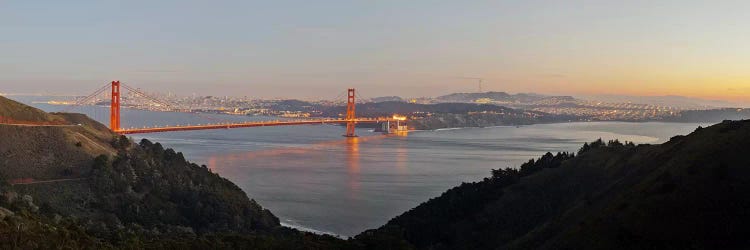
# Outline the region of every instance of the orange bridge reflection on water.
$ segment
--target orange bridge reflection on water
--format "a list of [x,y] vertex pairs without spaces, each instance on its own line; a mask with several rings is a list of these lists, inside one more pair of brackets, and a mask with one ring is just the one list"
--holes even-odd
[[360,138],[358,137],[353,137],[345,139],[346,145],[346,160],[348,172],[350,193],[351,197],[349,198],[357,198],[361,188],[360,175],[360,154],[359,150]]
[[[207,161],[207,166],[214,172],[226,174],[236,169],[226,169],[227,167],[234,166],[245,163],[251,163],[255,160],[258,161],[267,160],[274,161],[283,160],[286,164],[303,166],[310,161],[318,161],[322,162],[329,161],[335,161],[335,159],[343,159],[348,177],[348,186],[352,198],[356,199],[361,188],[361,163],[360,144],[368,142],[377,142],[389,137],[401,137],[406,136],[406,133],[395,133],[397,134],[351,137],[333,140],[319,142],[303,146],[285,147],[243,152],[211,155]],[[400,172],[405,171],[407,156],[405,147],[400,146],[396,148],[396,156],[394,160],[394,164]],[[336,152],[338,147],[344,155],[343,158],[338,158],[341,156],[331,156],[332,151]],[[263,166],[253,165],[253,167],[269,167]],[[272,167],[276,166],[273,164],[268,164]]]

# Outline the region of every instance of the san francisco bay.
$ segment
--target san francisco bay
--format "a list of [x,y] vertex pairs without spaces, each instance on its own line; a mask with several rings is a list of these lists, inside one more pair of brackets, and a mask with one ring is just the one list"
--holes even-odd
[[[321,232],[342,236],[352,236],[364,230],[382,225],[389,219],[463,182],[477,181],[489,176],[491,169],[513,167],[545,153],[562,151],[575,152],[584,143],[601,138],[605,140],[616,139],[638,143],[662,143],[675,134],[686,134],[703,124],[685,123],[664,123],[588,122],[476,128],[447,129],[432,131],[414,131],[399,135],[383,135],[366,128],[358,128],[358,138],[342,138],[343,127],[334,125],[312,125],[144,134],[133,136],[135,141],[145,138],[184,153],[187,159],[198,164],[204,164],[213,171],[235,183],[251,197],[278,216],[283,224],[305,230]],[[280,119],[275,117],[243,116],[157,112],[123,109],[123,127],[207,123],[224,121],[269,120]],[[106,124],[108,107],[88,107],[75,109],[87,114]],[[46,111],[57,111],[68,108],[35,102],[47,100],[39,97],[17,98]],[[153,124],[154,120],[165,124]]]

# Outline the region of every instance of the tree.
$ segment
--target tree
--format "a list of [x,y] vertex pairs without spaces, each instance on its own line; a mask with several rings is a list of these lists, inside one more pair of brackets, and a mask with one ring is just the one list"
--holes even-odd
[[578,154],[580,155],[585,152],[589,151],[591,148],[588,143],[584,143],[584,145],[579,149]]

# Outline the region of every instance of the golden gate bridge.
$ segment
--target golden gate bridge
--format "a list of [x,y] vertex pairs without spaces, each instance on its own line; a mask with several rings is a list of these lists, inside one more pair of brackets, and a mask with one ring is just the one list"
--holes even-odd
[[343,119],[328,118],[296,120],[272,121],[221,122],[221,123],[198,125],[184,125],[153,127],[135,128],[121,128],[121,100],[122,96],[121,87],[135,95],[148,100],[160,106],[166,107],[173,111],[185,112],[191,110],[176,108],[168,102],[154,97],[128,85],[122,84],[118,81],[112,81],[111,83],[100,88],[76,102],[73,107],[80,106],[90,102],[100,95],[106,93],[106,89],[110,89],[110,110],[109,115],[110,129],[117,134],[134,134],[198,130],[223,129],[277,126],[305,125],[322,124],[346,124],[346,130],[344,136],[349,137],[356,137],[355,128],[357,123],[371,123],[380,124],[383,132],[386,133],[397,132],[406,130],[405,121],[405,117],[395,115],[392,117],[370,118],[360,118],[356,117],[355,89],[350,87],[347,91],[347,97],[346,114]]

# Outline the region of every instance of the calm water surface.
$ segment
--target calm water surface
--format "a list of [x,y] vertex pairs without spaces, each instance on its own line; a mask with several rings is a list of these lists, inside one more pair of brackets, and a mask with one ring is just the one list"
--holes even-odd
[[[280,218],[283,224],[304,229],[352,237],[365,229],[376,228],[391,218],[462,182],[478,181],[489,175],[491,169],[514,167],[531,158],[535,158],[548,151],[577,151],[581,144],[598,138],[627,140],[639,143],[662,143],[677,134],[686,134],[703,124],[595,122],[534,125],[530,126],[454,129],[410,132],[407,136],[382,135],[363,129],[358,130],[359,138],[343,138],[343,127],[330,125],[248,128],[241,129],[177,132],[137,135],[133,139],[147,138],[183,152],[188,159],[199,164],[203,164],[240,186],[247,194]],[[166,124],[194,124],[212,122],[218,120],[260,120],[277,118],[218,115],[197,116],[190,114],[124,110],[122,115],[124,122],[123,127]],[[106,107],[84,107],[76,110],[90,115],[101,121],[108,121]],[[20,99],[48,111],[56,111],[65,107],[33,103],[34,98]]]

